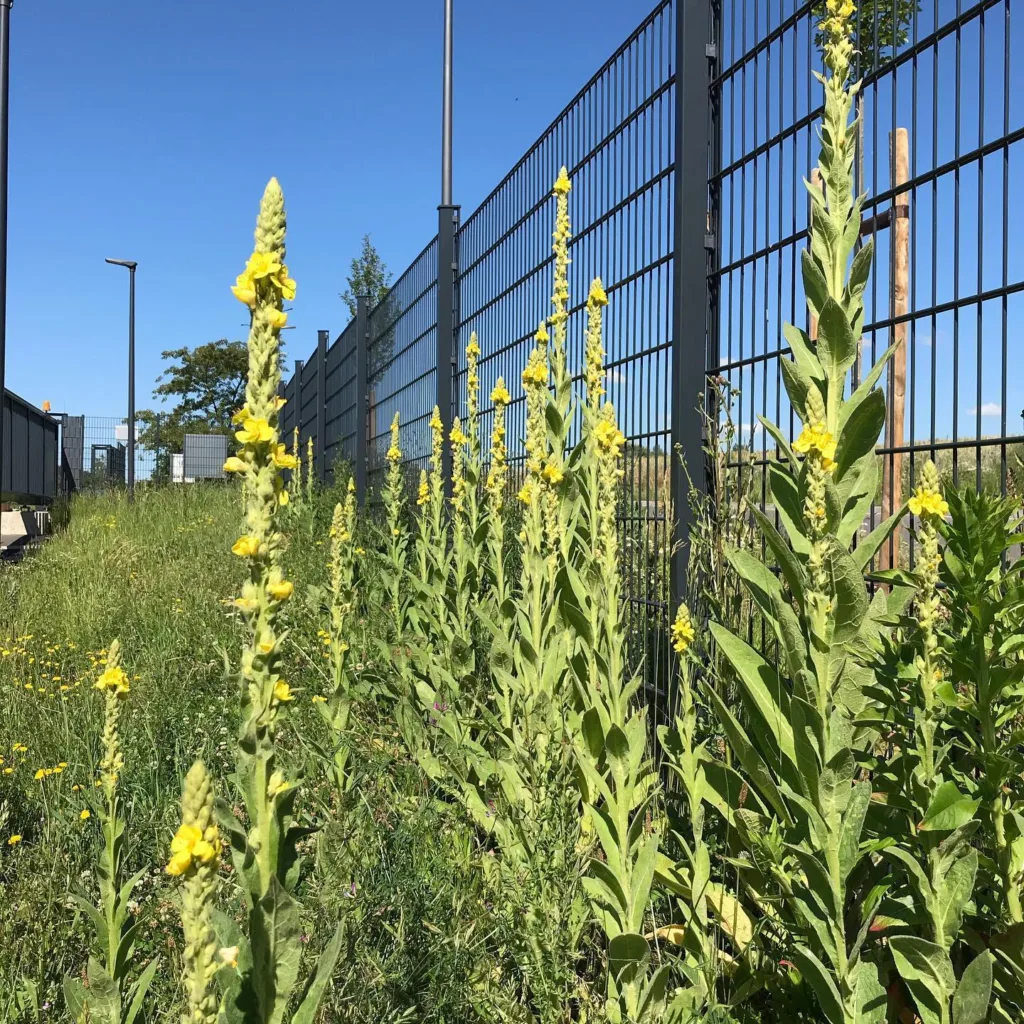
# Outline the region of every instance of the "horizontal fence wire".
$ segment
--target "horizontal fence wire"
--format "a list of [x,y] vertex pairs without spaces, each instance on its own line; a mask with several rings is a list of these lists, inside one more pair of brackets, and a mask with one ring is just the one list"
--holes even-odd
[[[1021,372],[1010,358],[1010,326],[1024,313],[1024,207],[1013,199],[1021,184],[1024,155],[1024,84],[1021,67],[1024,28],[1010,17],[1010,0],[925,0],[918,4],[860,3],[854,40],[863,84],[858,103],[862,124],[855,168],[859,192],[867,193],[861,241],[874,243],[875,266],[865,297],[865,319],[855,383],[896,340],[904,352],[880,377],[888,398],[888,420],[879,449],[884,485],[864,527],[870,528],[908,496],[925,458],[933,458],[949,482],[1001,490],[1020,487],[1018,457],[1024,438],[1015,426],[1024,400]],[[711,283],[719,298],[716,363],[708,368],[737,390],[736,426],[745,451],[737,451],[733,466],[767,505],[765,463],[776,458],[775,445],[760,426],[759,416],[779,424],[788,437],[799,427],[782,383],[779,357],[789,353],[781,331],[785,321],[810,330],[800,270],[800,252],[806,245],[810,203],[800,177],[810,177],[817,163],[821,89],[809,72],[820,67],[817,32],[823,4],[753,0],[727,0],[722,4],[720,68],[714,84],[720,113],[721,164],[712,179],[720,210],[718,270]],[[911,533],[896,533],[881,563],[886,566],[913,558]]]

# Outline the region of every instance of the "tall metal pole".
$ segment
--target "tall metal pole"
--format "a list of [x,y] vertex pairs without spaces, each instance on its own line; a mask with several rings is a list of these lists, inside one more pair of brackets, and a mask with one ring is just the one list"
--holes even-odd
[[442,175],[441,206],[452,206],[452,157],[453,87],[452,83],[453,73],[453,0],[445,0],[443,79],[442,150]]
[[129,295],[129,341],[128,364],[128,405],[127,426],[128,430],[126,478],[129,500],[133,500],[135,479],[135,273],[137,266],[137,261],[108,258],[104,261],[111,265],[127,267],[130,276]]
[[2,488],[6,452],[3,425],[3,409],[5,390],[6,306],[7,284],[8,198],[8,134],[9,112],[9,44],[10,12],[14,0],[0,0],[0,492]]
[[130,501],[134,497],[135,475],[135,281],[136,263],[129,266],[130,283],[129,310],[128,403],[127,487]]

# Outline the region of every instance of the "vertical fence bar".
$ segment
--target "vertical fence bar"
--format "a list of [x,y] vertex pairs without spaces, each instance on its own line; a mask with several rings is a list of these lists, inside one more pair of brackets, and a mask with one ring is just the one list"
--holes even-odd
[[[459,207],[451,205],[439,205],[437,312],[436,401],[444,428],[444,437],[448,438],[453,414],[453,384],[456,368],[454,337],[458,321],[456,284],[458,273],[457,242]],[[451,468],[449,447],[446,442],[443,448],[442,465],[446,489],[450,486]]]
[[369,297],[361,294],[357,299],[355,338],[356,354],[356,422],[354,442],[354,467],[358,501],[364,502],[366,498],[368,451],[368,438],[371,432],[368,386],[369,310]]
[[318,330],[317,367],[317,401],[316,424],[317,440],[316,463],[318,480],[322,483],[326,483],[327,477],[326,414],[326,373],[327,351],[329,336],[329,330]]
[[[696,404],[708,369],[708,256],[709,238],[708,209],[710,124],[711,3],[707,0],[677,0],[675,11],[675,147],[674,190],[674,270],[672,321],[672,361],[671,432],[673,453],[680,453],[696,486],[704,487],[702,420]],[[688,552],[685,548],[691,524],[687,476],[678,465],[671,465],[671,507],[677,526],[671,569],[671,594],[673,607],[684,598]]]

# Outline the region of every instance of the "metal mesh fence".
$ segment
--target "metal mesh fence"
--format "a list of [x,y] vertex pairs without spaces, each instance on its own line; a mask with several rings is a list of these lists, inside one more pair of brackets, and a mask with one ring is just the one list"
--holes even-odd
[[[786,320],[809,329],[798,256],[807,239],[808,200],[800,178],[814,174],[820,101],[817,25],[824,10],[822,0],[661,0],[462,226],[443,209],[438,233],[375,309],[363,311],[329,348],[324,343],[284,387],[287,430],[296,422],[335,458],[352,460],[373,491],[380,478],[391,418],[400,413],[402,450],[413,478],[430,450],[429,418],[436,402],[445,421],[464,410],[465,348],[473,331],[479,336],[483,395],[501,375],[515,398],[507,421],[512,463],[521,463],[524,414],[518,379],[551,293],[552,182],[563,163],[573,178],[569,363],[578,371],[582,356],[582,304],[593,276],[603,277],[611,302],[606,315],[608,390],[628,441],[620,516],[632,650],[656,695],[664,693],[665,610],[682,592],[686,556],[672,552],[672,523],[686,518],[686,481],[672,450],[679,445],[699,486],[703,437],[696,399],[716,377],[736,390],[738,441],[724,457],[768,505],[763,464],[776,455],[758,417],[795,428],[778,366]],[[889,391],[889,419],[879,451],[885,480],[872,521],[901,505],[926,450],[950,479],[1006,489],[1017,485],[1017,450],[1024,440],[1012,427],[1024,396],[1012,352],[1024,289],[1024,207],[1013,200],[1024,154],[1024,86],[1020,60],[1024,31],[1010,16],[1010,0],[865,0],[859,6],[857,42],[864,84],[859,103],[862,124],[856,168],[859,188],[869,194],[861,236],[874,242],[876,257],[855,381],[897,339],[905,343],[880,382]],[[906,537],[897,535],[886,558],[899,560]],[[485,407],[481,427],[488,433],[492,412]]]
[[[858,377],[895,341],[903,342],[899,353],[882,376],[890,410],[881,447],[885,483],[872,521],[899,507],[926,456],[952,481],[1004,489],[1015,484],[1016,452],[1023,439],[1015,427],[1024,396],[1013,358],[1013,324],[1024,311],[1024,211],[1012,198],[1024,158],[1024,108],[1020,64],[1024,33],[1010,17],[1010,1],[902,3],[876,1],[859,4],[856,41],[864,84],[858,105],[863,119],[856,163],[858,189],[869,194],[861,236],[875,245],[875,267],[868,289]],[[719,110],[720,167],[712,176],[720,245],[719,265],[711,283],[720,300],[710,371],[725,376],[741,393],[739,427],[757,462],[774,457],[774,446],[759,427],[758,416],[767,416],[791,432],[795,421],[780,377],[779,356],[787,352],[780,329],[785,320],[809,329],[798,256],[806,241],[809,202],[799,178],[814,173],[821,91],[809,72],[818,66],[816,27],[822,4],[731,0],[721,7],[720,63],[713,89]],[[896,537],[884,558],[891,565],[909,539]],[[759,499],[765,501],[764,476],[755,470]]]

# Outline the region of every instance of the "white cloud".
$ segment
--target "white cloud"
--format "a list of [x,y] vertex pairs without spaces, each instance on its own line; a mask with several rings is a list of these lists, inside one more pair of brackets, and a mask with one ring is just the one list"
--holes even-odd
[[[985,402],[980,408],[980,415],[984,418],[999,418],[1003,412],[1000,404],[995,402]],[[968,416],[977,416],[979,411],[977,406],[968,410]]]
[[625,372],[614,368],[607,371],[607,376],[610,383],[620,384],[625,382],[626,378]]

